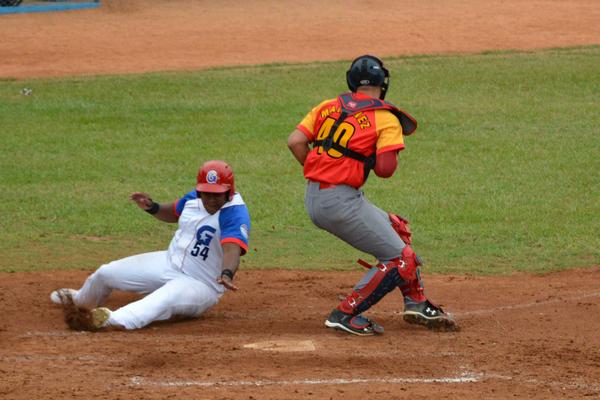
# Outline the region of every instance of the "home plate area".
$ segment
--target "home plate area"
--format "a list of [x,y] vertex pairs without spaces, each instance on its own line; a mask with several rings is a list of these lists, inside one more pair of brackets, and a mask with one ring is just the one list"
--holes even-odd
[[[60,398],[69,393],[89,398],[162,399],[167,397],[213,399],[321,399],[401,398],[418,393],[421,398],[502,399],[509,397],[531,398],[600,397],[600,364],[600,320],[581,315],[600,315],[600,267],[583,270],[520,276],[518,286],[514,276],[481,277],[445,275],[428,275],[429,297],[442,300],[446,308],[453,313],[463,329],[459,332],[435,332],[403,322],[400,294],[392,292],[368,312],[368,316],[385,327],[385,334],[362,338],[324,327],[324,321],[337,299],[359,279],[361,272],[262,270],[245,271],[237,277],[239,285],[248,291],[226,294],[219,304],[199,319],[159,323],[137,331],[86,333],[67,330],[59,307],[49,302],[48,293],[62,285],[75,286],[84,280],[89,271],[64,271],[0,274],[0,288],[4,317],[0,322],[0,392],[2,399]],[[110,296],[107,307],[115,308],[138,298],[134,295],[117,292]]]
[[288,352],[292,352],[315,351],[316,348],[312,340],[302,340],[298,341],[290,340],[272,340],[268,341],[253,343],[246,344],[242,347],[249,349],[254,349],[268,351]]

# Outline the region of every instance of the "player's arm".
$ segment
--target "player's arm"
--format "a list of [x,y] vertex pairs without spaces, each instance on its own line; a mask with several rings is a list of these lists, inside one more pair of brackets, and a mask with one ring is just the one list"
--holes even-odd
[[397,158],[398,150],[390,150],[376,155],[376,163],[374,169],[375,174],[380,177],[385,178],[391,177],[394,173],[397,167]]
[[221,271],[221,275],[216,281],[226,287],[227,289],[235,291],[239,289],[233,282],[233,277],[237,271],[240,261],[240,257],[243,249],[236,243],[227,242],[222,244],[223,250],[223,259]]
[[375,113],[376,126],[378,127],[378,137],[377,142],[376,161],[374,171],[377,176],[384,178],[388,178],[393,175],[397,167],[397,158],[398,154],[404,147],[403,131],[398,119],[390,112],[382,110],[376,110]]
[[290,150],[299,163],[303,165],[310,150],[309,145],[309,140],[305,134],[301,131],[299,129],[295,129],[290,135],[287,143]]
[[130,195],[130,200],[134,201],[139,208],[149,213],[159,220],[170,223],[174,223],[178,221],[178,217],[173,212],[174,207],[173,203],[155,203],[147,193],[139,192],[135,192]]
[[247,207],[243,204],[239,204],[221,209],[219,217],[219,225],[221,229],[221,239],[220,243],[223,250],[223,257],[221,265],[221,273],[216,282],[231,290],[238,290],[237,286],[233,284],[234,276],[237,271],[240,261],[240,256],[247,254],[250,228],[250,217]]

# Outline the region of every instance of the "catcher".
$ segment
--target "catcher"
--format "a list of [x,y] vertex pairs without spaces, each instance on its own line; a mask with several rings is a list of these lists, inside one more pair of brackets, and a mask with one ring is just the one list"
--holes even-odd
[[343,94],[334,99],[323,101],[308,113],[288,138],[288,148],[303,167],[304,176],[308,181],[305,196],[305,206],[312,221],[316,226],[329,232],[356,248],[375,257],[378,261],[374,266],[358,261],[370,269],[354,289],[331,313],[325,322],[325,326],[361,336],[383,333],[383,327],[361,315],[395,288],[399,288],[404,298],[403,319],[409,323],[420,324],[434,330],[456,330],[457,326],[452,316],[427,299],[424,293],[419,267],[422,263],[411,247],[410,233],[406,220],[396,215],[385,212],[368,201],[359,189],[365,182],[371,170],[381,178],[391,177],[396,170],[398,152],[404,148],[403,135],[411,135],[417,129],[417,122],[413,117],[384,100],[388,89],[389,73],[379,58],[367,54],[354,60],[346,74],[347,85],[352,92]]
[[[130,198],[142,209],[161,221],[173,223],[178,222],[178,228],[167,250],[136,255],[112,262],[102,266],[87,278],[81,289],[58,289],[50,294],[51,301],[64,307],[66,321],[70,328],[77,330],[132,329],[141,328],[155,321],[166,320],[176,316],[190,318],[197,317],[216,304],[227,289],[238,290],[233,280],[242,255],[247,252],[250,220],[247,208],[240,194],[235,191],[233,170],[226,162],[213,160],[203,164],[198,173],[196,188],[173,203],[155,203],[146,193],[134,192]],[[102,306],[113,289],[148,294],[141,299],[113,311]]]

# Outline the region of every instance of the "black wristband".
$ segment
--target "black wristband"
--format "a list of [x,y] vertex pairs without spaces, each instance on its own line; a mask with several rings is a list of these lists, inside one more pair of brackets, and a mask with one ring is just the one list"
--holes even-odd
[[224,275],[228,276],[231,279],[229,280],[233,280],[234,276],[234,272],[228,269],[223,269],[221,273],[221,278]]
[[160,207],[159,203],[152,201],[152,202],[151,206],[147,209],[145,209],[146,212],[153,215],[159,212]]

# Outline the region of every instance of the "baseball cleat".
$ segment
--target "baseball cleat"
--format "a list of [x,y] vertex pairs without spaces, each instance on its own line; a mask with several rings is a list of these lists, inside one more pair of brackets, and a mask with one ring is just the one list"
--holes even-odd
[[78,291],[78,290],[67,288],[62,288],[51,292],[50,297],[51,302],[58,305],[63,305],[64,303],[63,299],[67,298],[68,297],[72,299],[73,298],[77,295]]
[[108,308],[102,307],[98,307],[100,308],[95,308],[90,311],[92,329],[99,330],[108,326],[108,321],[112,312]]
[[375,334],[383,334],[384,330],[382,326],[361,315],[354,316],[342,312],[336,309],[335,308],[325,322],[326,326],[337,330],[341,330],[359,336],[371,336]]
[[405,311],[402,313],[404,321],[411,324],[416,324],[426,326],[428,329],[438,331],[458,331],[459,327],[456,323],[452,315],[444,312],[442,308],[433,304],[429,300],[419,303],[405,303]]

